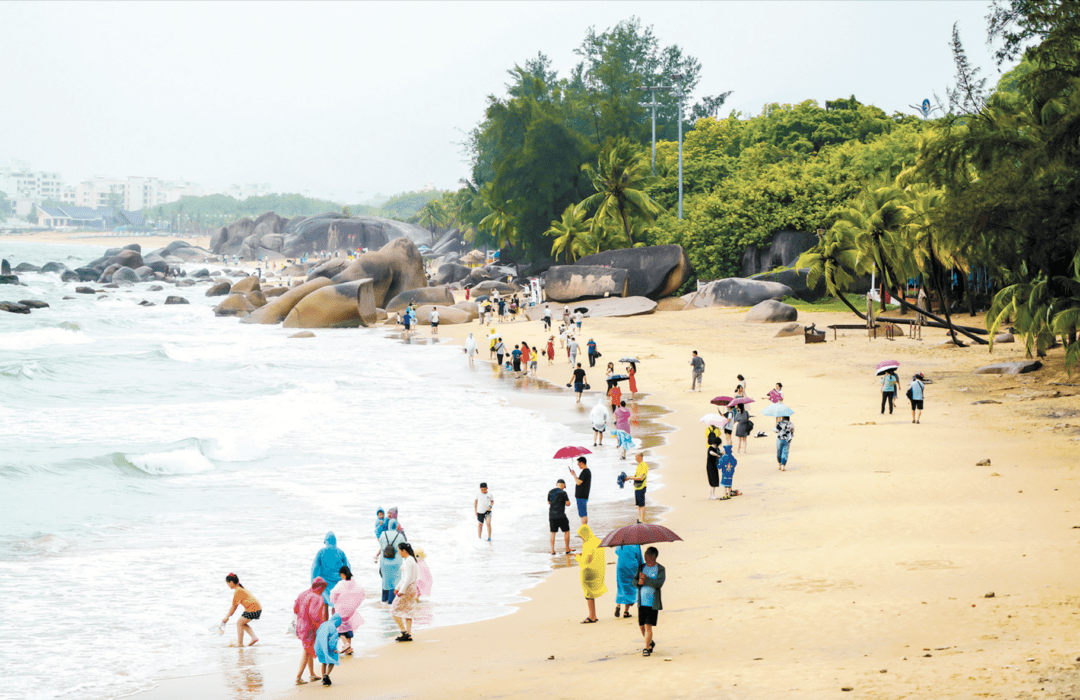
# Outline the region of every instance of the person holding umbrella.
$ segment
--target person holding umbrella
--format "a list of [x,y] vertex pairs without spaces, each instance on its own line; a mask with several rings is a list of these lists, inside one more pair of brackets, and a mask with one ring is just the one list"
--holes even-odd
[[638,390],[636,382],[636,364],[637,360],[633,358],[625,358],[621,361],[628,363],[626,373],[629,376],[628,385],[631,401]]
[[895,398],[899,381],[896,373],[896,368],[894,367],[881,374],[880,382],[881,384],[881,414],[884,415],[887,402],[890,414],[893,413]]

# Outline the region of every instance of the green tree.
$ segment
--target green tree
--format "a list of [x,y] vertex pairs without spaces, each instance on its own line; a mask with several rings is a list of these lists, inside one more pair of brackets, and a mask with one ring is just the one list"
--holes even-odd
[[863,256],[850,230],[834,227],[832,230],[819,232],[819,241],[817,246],[801,255],[796,264],[797,268],[807,268],[807,286],[815,289],[819,281],[823,280],[828,294],[842,301],[855,314],[865,320],[866,316],[853,305],[844,294],[857,277],[869,273],[869,259]]
[[613,227],[620,235],[619,242],[629,246],[634,245],[633,234],[635,223],[639,221],[651,223],[660,212],[660,208],[643,189],[648,183],[650,166],[643,153],[639,151],[627,139],[618,139],[601,153],[595,168],[590,164],[583,165],[582,169],[588,176],[596,192],[581,202],[580,207],[592,213],[592,230],[598,246],[603,232],[609,235]]
[[585,239],[590,227],[586,220],[583,210],[572,203],[565,208],[560,219],[551,221],[551,227],[545,232],[549,237],[554,238],[551,253],[557,260],[561,253],[566,262],[573,262],[582,255],[586,247]]

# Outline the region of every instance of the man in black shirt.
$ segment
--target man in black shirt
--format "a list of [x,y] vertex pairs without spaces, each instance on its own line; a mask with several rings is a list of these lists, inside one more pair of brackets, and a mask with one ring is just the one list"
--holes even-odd
[[591,487],[591,471],[587,466],[587,462],[586,458],[582,456],[577,459],[581,469],[580,474],[576,473],[573,468],[568,469],[576,481],[575,494],[578,514],[581,519],[581,524],[588,524],[587,503]]
[[576,403],[581,403],[582,392],[583,392],[587,383],[586,374],[582,367],[581,363],[577,363],[571,381],[567,386],[573,386],[573,389],[576,394]]
[[570,503],[569,496],[565,491],[566,485],[565,481],[560,479],[557,483],[557,487],[551,490],[548,495],[551,554],[555,555],[555,538],[558,530],[562,530],[564,534],[565,546],[565,553],[570,555],[571,551],[569,540],[569,523],[564,509]]

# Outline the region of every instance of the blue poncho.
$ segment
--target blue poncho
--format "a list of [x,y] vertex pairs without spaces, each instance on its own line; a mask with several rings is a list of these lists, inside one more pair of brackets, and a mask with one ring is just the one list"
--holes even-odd
[[643,563],[640,545],[623,545],[615,548],[617,556],[617,590],[616,605],[631,605],[637,603],[637,589],[635,582],[639,568]]
[[341,616],[335,614],[330,620],[322,623],[317,630],[315,642],[315,649],[317,657],[320,663],[337,665],[340,663],[337,649],[339,637],[338,627],[342,622]]
[[380,518],[379,513],[385,513],[385,511],[381,508],[377,510],[375,526],[375,537],[378,538],[382,533],[386,531],[388,523],[388,519],[384,516]]
[[317,554],[313,562],[311,573],[312,581],[317,577],[321,577],[328,583],[323,595],[324,599],[329,605],[329,595],[333,588],[340,580],[340,569],[344,566],[350,566],[348,559],[344,552],[336,546],[336,537],[332,531],[327,533],[324,541],[324,545]]
[[721,472],[721,485],[726,488],[730,488],[732,484],[733,475],[737,462],[736,458],[732,455],[732,445],[724,445],[724,453],[719,459],[717,465]]
[[381,590],[394,590],[400,578],[401,556],[395,550],[395,556],[391,559],[387,559],[382,552],[386,546],[391,545],[396,549],[399,544],[407,541],[403,534],[398,531],[398,525],[396,520],[390,520],[387,529],[379,538],[380,551],[379,556],[379,566],[382,579]]

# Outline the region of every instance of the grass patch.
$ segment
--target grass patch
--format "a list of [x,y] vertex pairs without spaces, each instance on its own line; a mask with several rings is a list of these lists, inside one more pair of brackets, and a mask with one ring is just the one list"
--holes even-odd
[[[851,314],[851,310],[841,301],[832,297],[826,297],[814,302],[803,301],[797,298],[791,297],[784,297],[781,301],[786,304],[790,305],[801,311],[824,313],[844,313]],[[851,294],[845,295],[848,299],[856,308],[860,308],[860,304],[865,305],[865,295],[858,295]]]

